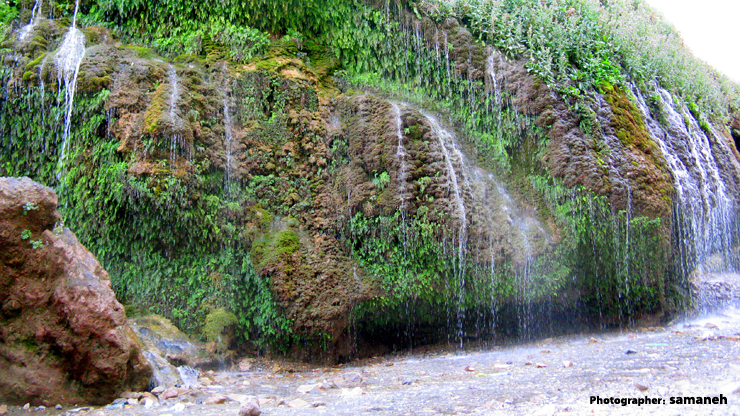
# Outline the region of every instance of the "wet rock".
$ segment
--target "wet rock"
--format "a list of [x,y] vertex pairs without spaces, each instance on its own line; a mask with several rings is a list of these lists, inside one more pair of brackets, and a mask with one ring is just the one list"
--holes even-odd
[[252,360],[248,359],[244,359],[239,362],[238,367],[239,371],[245,372],[250,370],[252,366]]
[[166,390],[159,395],[159,399],[164,400],[165,400],[177,397],[182,394],[188,391],[188,390],[177,387],[171,387]]
[[159,392],[163,391],[169,388],[173,387],[182,383],[179,373],[176,368],[154,350],[145,350],[143,355],[152,368],[153,372],[150,383],[150,384],[156,387],[152,391],[160,389]]
[[180,366],[176,368],[178,372],[182,381],[182,386],[187,389],[188,389],[196,385],[199,374],[198,370],[191,367],[185,366]]
[[303,394],[305,394],[310,393],[319,389],[321,385],[317,384],[312,384],[308,385],[302,385],[297,388],[297,392]]
[[358,373],[354,372],[344,373],[342,376],[333,379],[332,384],[337,388],[352,388],[360,386],[363,380],[362,376]]
[[288,403],[288,407],[293,408],[305,408],[310,406],[310,404],[302,399],[298,398],[293,400]]
[[[204,348],[191,342],[188,336],[181,331],[168,319],[155,314],[132,318],[129,322],[132,328],[147,350],[156,356],[162,357],[174,366],[187,366],[194,367],[204,362],[209,362],[209,357]],[[163,382],[170,383],[169,376]]]
[[252,403],[250,403],[241,406],[239,412],[239,416],[260,416],[262,412],[258,406]]
[[632,354],[636,354],[639,352],[634,350],[628,349],[630,350],[628,350],[624,353],[628,355]]
[[[110,410],[122,408],[127,404],[128,400],[127,398],[119,398],[115,400],[110,404],[106,406],[105,407],[106,410]],[[60,410],[62,406],[60,406],[58,410]]]
[[147,392],[148,393],[144,393],[143,397],[139,400],[139,405],[143,406],[147,408],[153,407],[159,405],[159,401],[157,397],[156,396],[152,394]]
[[[151,374],[151,369],[141,353],[141,346],[128,325],[124,311],[111,289],[109,276],[92,254],[80,244],[70,230],[58,225],[57,198],[52,189],[38,184],[27,178],[0,178],[0,298],[4,301],[0,316],[4,320],[0,332],[0,401],[18,404],[28,402],[39,404],[108,403],[124,390],[145,390]],[[34,348],[27,348],[27,342],[33,342]]]
[[222,404],[229,400],[230,399],[226,396],[222,394],[214,394],[206,399],[203,404],[209,405]]

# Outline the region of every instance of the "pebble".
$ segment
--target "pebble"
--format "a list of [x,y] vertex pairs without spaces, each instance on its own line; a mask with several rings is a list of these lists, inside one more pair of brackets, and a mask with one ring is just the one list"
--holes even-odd
[[414,379],[405,379],[402,383],[402,385],[410,385],[417,381]]
[[56,406],[55,404],[55,409],[57,410],[61,410],[62,408],[63,407],[59,404],[57,404]]
[[563,363],[562,363],[564,368],[568,368],[573,367],[573,364],[575,364],[571,361],[563,361]]
[[181,412],[185,410],[186,405],[182,403],[178,403],[174,405],[170,410],[174,412]]
[[204,404],[209,405],[224,404],[228,399],[229,401],[228,397],[222,394],[215,394],[205,399]]
[[641,391],[645,391],[649,389],[650,388],[646,386],[639,383],[635,383],[635,387],[639,390]]
[[363,378],[359,373],[355,372],[344,373],[342,376],[333,379],[332,384],[338,388],[352,388],[360,386],[363,380]]
[[537,368],[546,368],[547,366],[546,364],[542,363],[538,363],[534,366]]
[[30,403],[26,403],[22,408],[24,410],[29,410],[30,408]]
[[465,371],[471,372],[475,372],[476,370],[475,368],[471,366],[467,366],[466,368],[465,366]]
[[258,406],[252,403],[242,405],[239,411],[239,416],[259,416],[261,415],[261,411]]
[[293,408],[303,408],[308,407],[311,405],[309,403],[299,398],[295,399],[288,403],[288,407]]

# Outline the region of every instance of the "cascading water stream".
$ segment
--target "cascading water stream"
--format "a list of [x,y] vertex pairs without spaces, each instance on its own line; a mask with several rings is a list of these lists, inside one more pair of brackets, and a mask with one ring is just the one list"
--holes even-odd
[[403,144],[402,121],[400,107],[395,103],[391,103],[392,117],[395,121],[396,125],[396,132],[398,140],[396,155],[399,164],[398,175],[398,182],[397,186],[401,201],[400,207],[402,211],[405,211],[407,204],[408,182],[407,183],[408,173],[408,166],[406,160],[407,156],[405,148]]
[[23,41],[27,39],[28,35],[32,32],[41,14],[41,9],[43,6],[43,0],[36,0],[36,1],[32,10],[32,15],[29,23],[22,27],[19,34],[19,40]]
[[[674,108],[672,94],[661,88],[657,88],[657,96],[661,110],[665,113],[665,127],[653,122],[647,124],[652,136],[660,148],[674,177],[674,185],[678,194],[676,226],[683,230],[680,243],[689,246],[682,253],[688,257],[681,260],[685,273],[690,274],[695,272],[706,273],[721,271],[737,272],[733,263],[737,260],[731,245],[734,237],[733,224],[737,224],[737,215],[735,211],[736,197],[728,193],[726,184],[720,172],[710,138],[700,127],[695,119],[684,110],[683,116]],[[650,110],[640,92],[634,87],[633,92],[646,119],[650,119]]]
[[432,116],[422,112],[429,122],[432,129],[438,139],[440,149],[443,153],[447,172],[447,177],[448,181],[451,186],[454,205],[460,223],[457,235],[457,267],[456,276],[458,305],[457,306],[458,335],[460,342],[460,347],[463,348],[463,320],[464,316],[463,303],[465,296],[465,263],[467,236],[467,215],[462,193],[459,183],[458,176],[453,163],[452,156],[454,153],[459,159],[459,163],[462,168],[464,161],[462,155],[456,146],[454,136],[447,130],[442,128],[437,120]]
[[176,70],[173,65],[170,64],[168,74],[170,86],[169,114],[172,130],[170,160],[172,165],[174,165],[176,157],[181,145],[182,140],[179,131],[182,124],[182,120],[178,114],[178,108],[177,104],[180,98],[180,94],[179,81]]
[[79,6],[79,0],[77,0],[72,25],[66,35],[58,52],[55,57],[55,61],[57,68],[57,77],[58,85],[64,84],[65,92],[65,122],[62,145],[58,165],[57,174],[57,178],[61,180],[62,173],[65,167],[65,161],[70,133],[74,97],[76,90],[77,78],[80,66],[85,54],[85,48],[84,35],[80,30],[75,27],[76,17]]
[[225,140],[224,144],[226,161],[225,172],[226,173],[225,182],[226,191],[230,192],[232,172],[231,174],[233,151],[232,147],[233,145],[233,126],[230,112],[228,86],[228,82],[227,82],[224,89],[223,100],[223,105],[225,136]]

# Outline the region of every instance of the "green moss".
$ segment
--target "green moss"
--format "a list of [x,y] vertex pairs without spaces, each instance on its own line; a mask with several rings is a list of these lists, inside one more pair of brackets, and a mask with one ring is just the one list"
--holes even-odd
[[137,52],[139,57],[145,59],[152,59],[157,57],[158,55],[151,49],[140,46],[130,44],[125,46],[128,48],[134,50]]
[[232,313],[228,312],[223,308],[217,308],[208,314],[205,319],[205,323],[202,332],[203,337],[209,342],[222,343],[222,335],[225,329],[230,326],[238,324],[238,318]]
[[43,52],[36,58],[32,61],[27,64],[26,66],[26,70],[29,71],[34,71],[41,63],[47,54],[47,52]]
[[165,112],[166,104],[165,106],[167,84],[163,83],[158,86],[157,90],[153,93],[153,97],[150,105],[145,114],[145,133],[153,133],[159,129],[160,117]]
[[276,255],[280,256],[283,255],[290,255],[298,249],[299,245],[299,240],[297,235],[294,231],[290,230],[286,230],[278,233],[275,238],[274,245],[276,251]]

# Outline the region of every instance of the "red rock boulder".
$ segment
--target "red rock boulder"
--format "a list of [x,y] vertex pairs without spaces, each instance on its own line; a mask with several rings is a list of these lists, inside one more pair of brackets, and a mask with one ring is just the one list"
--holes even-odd
[[40,185],[27,178],[0,178],[0,402],[15,404],[63,405],[108,403],[124,390],[140,391],[146,388],[152,371],[141,353],[141,345],[128,325],[124,311],[111,289],[109,275],[91,253],[79,243],[70,229],[58,226],[57,197],[52,189]]

